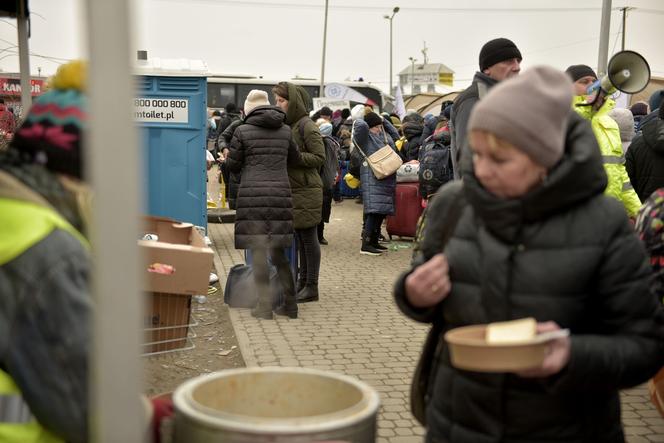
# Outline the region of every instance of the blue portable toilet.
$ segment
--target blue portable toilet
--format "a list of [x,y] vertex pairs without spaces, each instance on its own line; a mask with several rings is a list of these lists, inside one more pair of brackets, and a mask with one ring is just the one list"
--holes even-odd
[[207,67],[203,62],[179,59],[175,60],[150,59],[140,60],[135,72],[137,79],[137,91],[134,103],[134,117],[140,129],[143,151],[143,188],[147,215],[164,216],[203,227],[207,226],[206,171]]

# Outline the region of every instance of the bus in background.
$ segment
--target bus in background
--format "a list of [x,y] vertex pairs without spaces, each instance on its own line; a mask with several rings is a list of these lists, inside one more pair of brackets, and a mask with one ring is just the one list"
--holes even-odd
[[[252,89],[259,89],[267,92],[272,103],[273,99],[272,87],[283,80],[268,80],[251,76],[237,76],[209,75],[207,81],[207,107],[214,109],[224,108],[228,103],[233,103],[241,109],[248,94]],[[358,81],[348,82],[330,82],[325,85],[340,85],[364,96],[367,100],[362,102],[347,98],[341,99],[349,101],[351,107],[359,103],[375,106],[381,110],[389,97],[379,88],[366,82]],[[295,78],[286,81],[303,87],[312,99],[320,96],[320,84],[317,80]],[[313,100],[308,106],[313,110]],[[337,86],[335,92],[342,88]]]

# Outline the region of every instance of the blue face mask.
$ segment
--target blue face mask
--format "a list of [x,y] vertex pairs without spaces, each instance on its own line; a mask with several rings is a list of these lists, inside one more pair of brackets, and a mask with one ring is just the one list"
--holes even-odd
[[601,88],[601,80],[598,79],[590,85],[588,87],[586,91],[587,93],[587,95],[592,95],[598,90]]

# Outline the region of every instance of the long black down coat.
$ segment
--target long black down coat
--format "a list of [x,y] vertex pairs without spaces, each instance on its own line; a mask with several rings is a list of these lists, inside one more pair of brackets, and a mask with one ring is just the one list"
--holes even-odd
[[245,119],[245,122],[235,130],[231,143],[229,156],[226,160],[231,171],[242,172],[237,200],[235,224],[235,248],[240,249],[265,248],[279,248],[291,246],[293,237],[293,207],[287,165],[296,163],[300,160],[297,146],[292,139],[290,128],[283,124],[286,115],[279,108],[270,106],[255,107]]
[[572,114],[562,161],[549,171],[548,179],[520,199],[502,200],[487,192],[476,179],[468,155],[463,158],[464,180],[445,185],[432,201],[422,248],[422,256],[415,260],[415,266],[442,249],[439,241],[450,200],[455,193],[464,192],[466,203],[453,235],[444,250],[450,266],[451,292],[437,307],[417,310],[406,300],[404,284],[406,273],[396,282],[395,293],[398,305],[408,316],[423,322],[443,322],[444,331],[461,326],[516,319],[531,316],[540,322],[554,321],[571,332],[571,356],[568,365],[559,373],[548,378],[532,379],[506,373],[479,373],[453,368],[446,344],[435,364],[435,378],[427,411],[428,430],[427,442],[471,443],[562,442],[569,443],[624,442],[618,390],[643,383],[662,366],[664,354],[664,319],[659,301],[649,289],[650,271],[644,248],[631,227],[619,201],[603,196],[607,180],[598,148],[589,124]]

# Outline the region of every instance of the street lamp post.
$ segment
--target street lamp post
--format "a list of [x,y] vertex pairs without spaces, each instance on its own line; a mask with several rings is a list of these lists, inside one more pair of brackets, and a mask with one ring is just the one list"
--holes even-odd
[[392,95],[393,79],[393,61],[392,63],[393,55],[393,28],[392,24],[394,16],[398,12],[400,8],[398,6],[393,8],[392,16],[387,15],[383,15],[385,19],[389,20],[390,30],[390,37],[389,35],[390,44],[389,57],[390,55],[389,68],[389,94]]
[[411,87],[411,95],[414,95],[414,65],[417,60],[416,58],[410,57],[409,56],[409,60],[411,61],[411,77],[410,81]]
[[328,12],[329,0],[326,0],[325,3],[324,29],[323,40],[322,62],[321,64],[321,77],[320,82],[319,97],[324,97],[324,82],[325,68],[326,46],[327,25],[328,17]]

